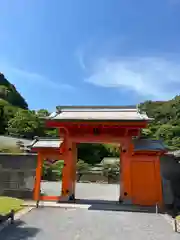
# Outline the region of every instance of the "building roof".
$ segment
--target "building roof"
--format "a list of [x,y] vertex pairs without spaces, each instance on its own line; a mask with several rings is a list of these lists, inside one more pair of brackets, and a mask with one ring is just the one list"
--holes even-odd
[[147,151],[145,150],[154,151],[166,151],[166,149],[162,142],[163,141],[158,140],[144,139],[134,139],[133,141],[134,147],[134,151]]
[[57,108],[57,112],[53,113],[49,116],[49,119],[61,121],[81,120],[85,120],[89,121],[98,120],[119,121],[140,121],[147,120],[145,121],[152,120],[145,114],[147,113],[140,113],[138,109],[134,106],[125,107],[119,106],[111,106],[113,107],[107,106],[66,106],[68,107],[63,106]]
[[55,138],[37,138],[27,147],[34,148],[59,148],[61,145],[63,141],[63,139]]

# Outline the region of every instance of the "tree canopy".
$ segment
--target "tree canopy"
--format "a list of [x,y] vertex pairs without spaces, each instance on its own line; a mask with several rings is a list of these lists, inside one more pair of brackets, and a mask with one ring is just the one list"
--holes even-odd
[[173,150],[180,149],[180,96],[177,96],[171,100],[167,101],[147,101],[143,103],[140,104],[140,109],[141,111],[145,111],[148,115],[148,116],[153,118],[154,120],[150,123],[148,128],[147,129],[143,129],[142,134],[142,136],[149,138],[158,139],[162,139],[168,148]]

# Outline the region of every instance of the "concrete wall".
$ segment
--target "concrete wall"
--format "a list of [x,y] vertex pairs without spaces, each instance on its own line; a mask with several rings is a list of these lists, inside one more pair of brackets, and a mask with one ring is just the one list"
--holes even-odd
[[37,155],[35,154],[25,154],[27,153],[19,154],[11,154],[1,153],[0,156],[0,195],[11,196],[9,197],[26,198],[32,198],[33,194],[34,183],[36,166],[37,162]]

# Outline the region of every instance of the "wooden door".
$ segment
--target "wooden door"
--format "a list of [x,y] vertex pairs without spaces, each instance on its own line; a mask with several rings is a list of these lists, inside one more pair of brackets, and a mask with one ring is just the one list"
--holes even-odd
[[136,162],[132,162],[131,174],[131,178],[132,184],[131,183],[132,191],[132,196],[133,204],[144,205],[146,206],[155,205],[157,200],[157,193],[155,177],[155,166],[154,161],[134,161]]

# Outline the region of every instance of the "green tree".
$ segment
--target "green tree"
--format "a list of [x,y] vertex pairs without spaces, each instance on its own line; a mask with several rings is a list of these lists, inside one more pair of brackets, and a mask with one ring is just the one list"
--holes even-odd
[[107,156],[104,157],[119,157],[120,155],[120,145],[118,144],[103,144],[107,151]]
[[48,110],[44,109],[41,109],[37,111],[37,115],[40,119],[42,126],[43,129],[44,127],[44,136],[51,138],[52,137],[57,137],[59,136],[58,129],[56,128],[48,128],[46,127],[45,118],[49,116],[50,114]]
[[20,109],[20,110],[17,111],[14,117],[8,121],[8,125],[7,130],[10,135],[23,136],[23,137],[32,138],[37,135],[37,136],[41,136],[44,130],[38,117],[34,112]]
[[43,109],[41,109],[37,111],[37,116],[40,117],[46,117],[50,115],[51,114],[47,111],[49,110]]
[[90,165],[82,160],[80,159],[79,159],[76,166],[78,178],[77,181],[80,181],[80,179],[83,174],[83,173],[87,172],[90,168]]
[[115,180],[117,177],[118,174],[119,176],[119,165],[118,163],[115,163],[111,164],[103,164],[103,175],[107,177],[108,181],[109,184],[111,180]]
[[153,133],[151,129],[152,128],[148,128],[146,129],[142,129],[141,134],[142,137],[147,138],[152,138],[153,137]]
[[106,156],[108,156],[108,149],[102,144],[87,144],[81,143],[83,144],[78,144],[78,159],[82,159],[89,164],[93,165],[96,164],[100,163],[102,159]]
[[43,180],[54,181],[60,181],[62,178],[62,172],[64,165],[64,161],[61,160],[57,161],[57,162],[53,164],[49,164],[48,162],[44,161],[43,168],[43,172],[42,170],[43,175],[42,176]]

